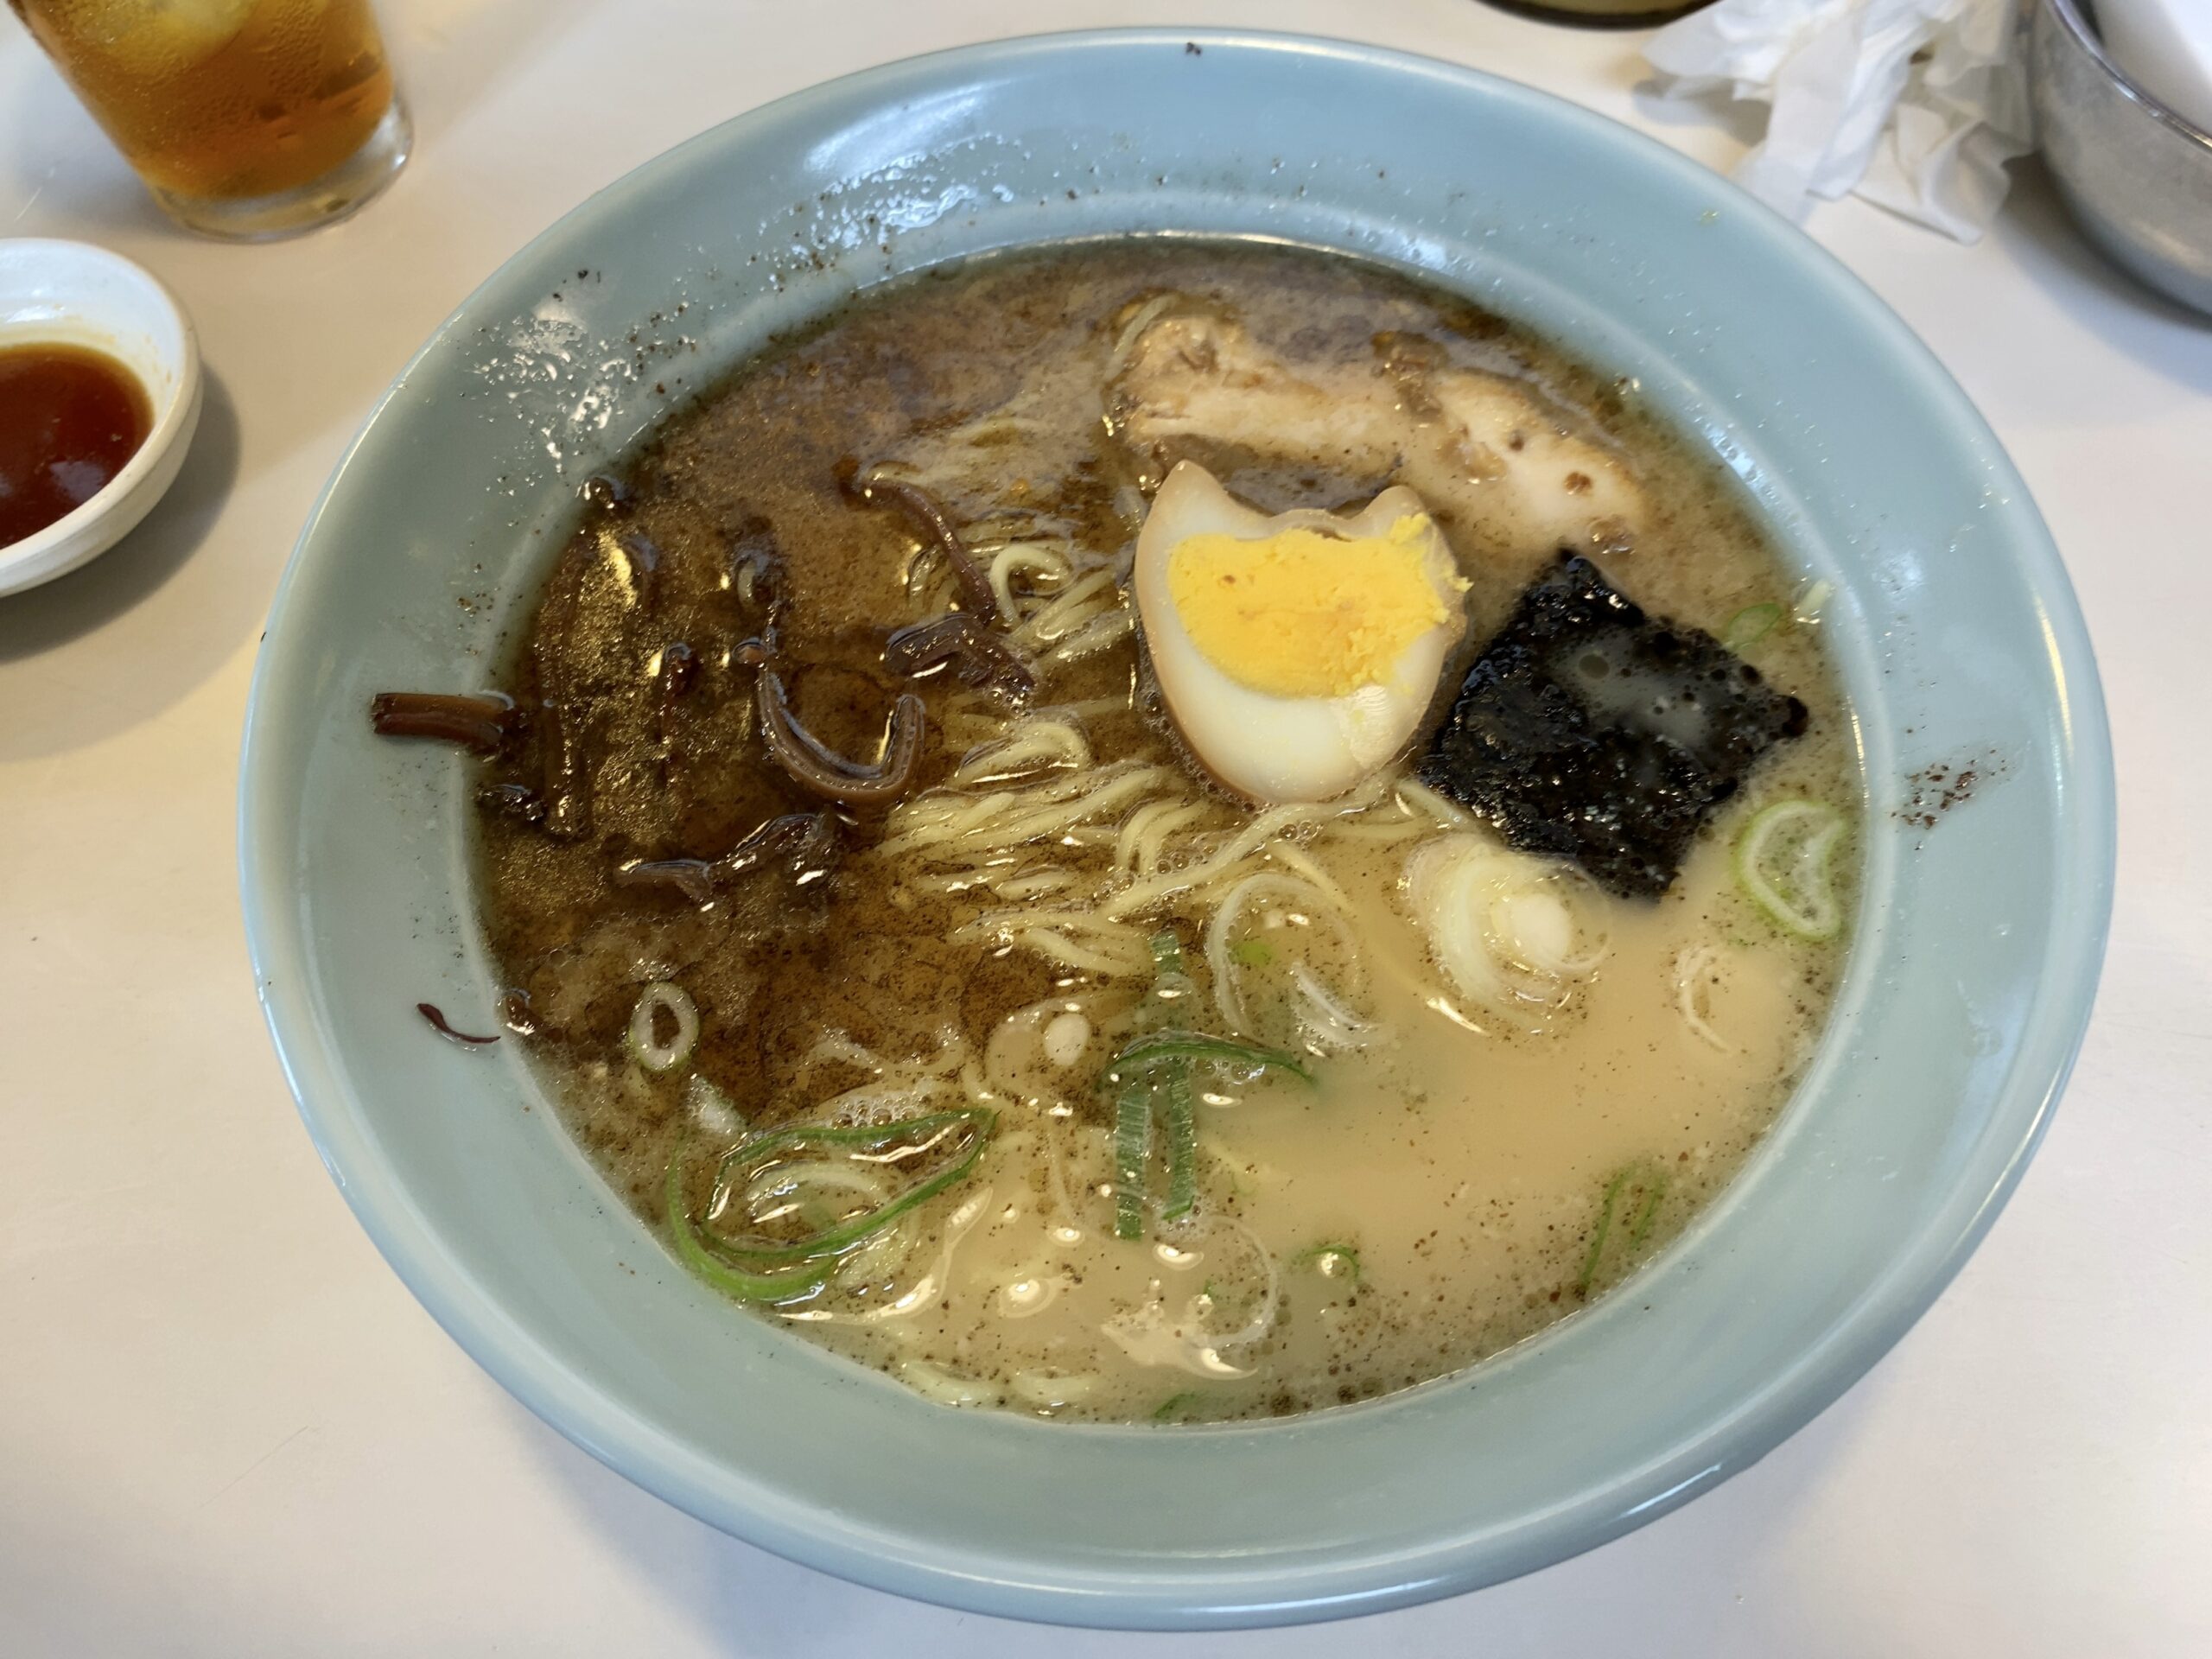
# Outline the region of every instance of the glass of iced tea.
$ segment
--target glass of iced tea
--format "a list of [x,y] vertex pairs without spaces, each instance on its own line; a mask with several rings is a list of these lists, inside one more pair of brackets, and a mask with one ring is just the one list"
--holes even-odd
[[188,228],[222,238],[262,239],[290,235],[345,217],[376,194],[398,173],[408,155],[411,134],[368,0],[8,0],[168,213]]

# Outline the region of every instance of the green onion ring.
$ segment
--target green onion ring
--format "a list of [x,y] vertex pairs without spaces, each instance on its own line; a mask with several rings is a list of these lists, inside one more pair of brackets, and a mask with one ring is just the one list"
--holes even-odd
[[709,1252],[694,1228],[685,1205],[683,1174],[684,1160],[680,1149],[670,1163],[665,1191],[668,1223],[678,1259],[703,1281],[741,1300],[784,1304],[818,1296],[829,1282],[829,1274],[800,1268],[770,1274],[752,1273],[730,1266]]
[[1162,1216],[1164,1220],[1175,1221],[1191,1214],[1196,1201],[1197,1143],[1195,1111],[1187,1061],[1162,1065],[1158,1090],[1166,1134],[1168,1166],[1168,1190]]
[[1151,1147],[1151,1127],[1154,1087],[1151,1082],[1141,1077],[1130,1080],[1123,1086],[1117,1103],[1114,1147],[1116,1166],[1115,1192],[1116,1208],[1115,1233],[1118,1238],[1135,1240],[1143,1236],[1146,1173]]
[[1190,1031],[1166,1031],[1135,1039],[1118,1053],[1106,1073],[1107,1081],[1116,1083],[1171,1060],[1222,1063],[1253,1069],[1285,1071],[1309,1084],[1314,1079],[1304,1062],[1294,1053]]
[[1783,608],[1780,604],[1770,601],[1747,606],[1733,613],[1724,626],[1720,641],[1730,651],[1739,654],[1763,640],[1783,619]]
[[842,1255],[963,1179],[976,1166],[996,1126],[996,1114],[987,1109],[971,1107],[920,1116],[881,1125],[854,1127],[803,1125],[767,1132],[740,1144],[720,1160],[708,1213],[718,1210],[731,1186],[765,1155],[798,1144],[819,1143],[875,1150],[922,1136],[916,1151],[927,1151],[937,1135],[961,1127],[973,1130],[972,1144],[960,1159],[881,1205],[797,1241],[774,1245],[744,1244],[702,1227],[704,1245],[725,1257],[748,1264],[793,1263]]

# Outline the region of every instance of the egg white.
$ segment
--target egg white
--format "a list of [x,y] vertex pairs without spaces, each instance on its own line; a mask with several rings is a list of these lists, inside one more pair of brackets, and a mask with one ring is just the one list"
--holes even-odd
[[1173,548],[1193,536],[1213,534],[1257,541],[1297,528],[1319,529],[1345,537],[1384,538],[1401,518],[1427,513],[1420,497],[1402,486],[1385,489],[1358,513],[1342,516],[1316,510],[1266,515],[1237,501],[1206,469],[1187,460],[1175,466],[1156,494],[1138,538],[1133,583],[1146,645],[1168,713],[1195,759],[1224,785],[1261,804],[1325,801],[1344,793],[1406,747],[1432,700],[1447,655],[1464,627],[1460,598],[1449,583],[1455,562],[1433,524],[1423,566],[1445,605],[1447,619],[1410,642],[1382,681],[1335,697],[1294,698],[1274,696],[1240,683],[1206,658],[1183,625],[1172,598],[1167,567]]

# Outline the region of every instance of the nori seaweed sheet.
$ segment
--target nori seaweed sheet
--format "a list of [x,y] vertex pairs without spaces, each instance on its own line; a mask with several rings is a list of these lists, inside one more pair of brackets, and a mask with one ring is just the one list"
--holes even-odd
[[1524,592],[1514,613],[1477,660],[1417,769],[1421,779],[1488,820],[1513,847],[1574,861],[1603,886],[1621,896],[1656,898],[1668,889],[1711,811],[1732,796],[1769,747],[1806,729],[1806,705],[1766,685],[1758,672],[1705,632],[1649,616],[1586,559],[1564,552],[1551,569]]

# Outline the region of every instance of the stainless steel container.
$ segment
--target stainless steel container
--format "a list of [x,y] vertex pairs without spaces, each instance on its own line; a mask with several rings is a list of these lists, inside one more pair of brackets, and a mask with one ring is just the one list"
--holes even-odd
[[2036,0],[2031,41],[2031,81],[2038,145],[2076,222],[2095,245],[2144,283],[2198,311],[2212,315],[2212,137],[2133,84],[2105,53],[2085,0]]

